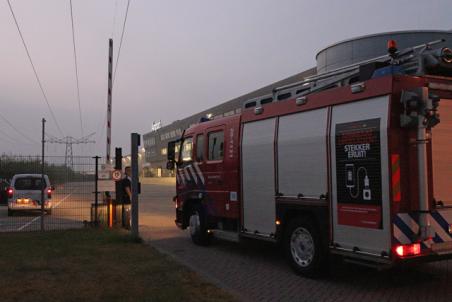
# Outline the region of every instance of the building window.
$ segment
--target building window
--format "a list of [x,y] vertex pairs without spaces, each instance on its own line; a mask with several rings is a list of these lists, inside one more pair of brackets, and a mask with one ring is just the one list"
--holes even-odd
[[196,145],[196,161],[201,162],[203,161],[204,157],[203,152],[204,154],[204,135],[201,134],[197,136]]
[[209,133],[208,137],[209,143],[209,147],[208,160],[221,160],[223,159],[224,149],[224,135],[223,131],[216,131],[218,132],[213,132]]
[[193,140],[190,136],[189,138],[185,138],[182,147],[182,161],[186,162],[191,161],[192,161],[193,143]]
[[155,137],[148,137],[144,139],[144,143],[145,147],[150,147],[155,145]]

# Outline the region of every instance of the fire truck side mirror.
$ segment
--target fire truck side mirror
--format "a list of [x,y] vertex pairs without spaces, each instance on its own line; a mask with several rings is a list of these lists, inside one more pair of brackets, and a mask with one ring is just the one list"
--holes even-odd
[[175,162],[173,161],[168,161],[166,165],[166,169],[169,170],[173,170],[175,167]]
[[172,141],[168,143],[167,150],[167,160],[170,161],[174,162],[175,160],[175,148],[176,142],[174,141]]
[[168,161],[166,167],[169,170],[173,170],[175,166],[175,151],[176,141],[172,141],[168,143],[167,152],[167,159]]

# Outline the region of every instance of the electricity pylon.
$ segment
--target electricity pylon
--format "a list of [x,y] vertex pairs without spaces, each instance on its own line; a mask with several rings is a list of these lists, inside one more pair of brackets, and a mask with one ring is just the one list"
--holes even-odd
[[65,166],[70,167],[73,171],[73,150],[72,145],[75,144],[84,144],[95,143],[95,140],[93,140],[89,139],[96,133],[92,133],[88,135],[81,138],[77,139],[71,136],[67,136],[62,138],[58,138],[48,134],[46,134],[48,138],[47,138],[46,142],[50,143],[59,144],[64,144],[66,145],[65,156]]

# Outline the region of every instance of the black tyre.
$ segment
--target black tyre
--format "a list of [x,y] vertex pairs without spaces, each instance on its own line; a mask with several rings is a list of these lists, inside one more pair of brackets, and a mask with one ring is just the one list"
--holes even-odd
[[9,209],[8,210],[8,216],[13,216],[13,211]]
[[206,224],[206,220],[203,209],[200,205],[195,205],[197,206],[192,207],[191,213],[189,219],[189,227],[190,235],[192,240],[195,244],[205,246],[210,243],[210,238]]
[[47,209],[49,210],[46,210],[47,215],[51,215],[52,213],[52,209]]
[[296,273],[307,277],[314,278],[322,276],[327,272],[328,264],[328,251],[323,239],[317,227],[309,218],[300,217],[290,221],[286,229],[284,241],[284,247],[286,256],[289,263]]

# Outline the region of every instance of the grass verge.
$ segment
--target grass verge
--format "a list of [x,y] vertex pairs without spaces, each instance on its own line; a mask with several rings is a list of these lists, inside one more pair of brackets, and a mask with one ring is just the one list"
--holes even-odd
[[0,301],[230,301],[234,299],[222,290],[200,279],[200,277],[186,268],[172,261],[149,246],[135,242],[129,235],[119,231],[86,229],[68,231],[40,233],[0,234]]

